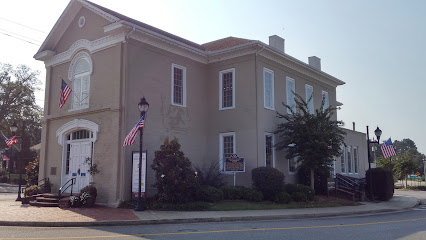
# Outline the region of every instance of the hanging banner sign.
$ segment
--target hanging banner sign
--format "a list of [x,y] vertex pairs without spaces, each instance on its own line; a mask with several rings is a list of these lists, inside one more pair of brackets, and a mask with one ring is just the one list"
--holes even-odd
[[[138,196],[139,186],[138,184],[139,180],[139,156],[140,156],[139,152],[133,151],[132,154],[133,167],[132,168],[132,194],[133,198]],[[142,153],[142,164],[141,183],[140,181],[142,195],[144,198],[145,193],[146,177],[146,151]]]
[[225,171],[230,172],[245,172],[245,163],[244,158],[239,158],[236,154],[232,154],[230,158],[226,158],[225,161]]

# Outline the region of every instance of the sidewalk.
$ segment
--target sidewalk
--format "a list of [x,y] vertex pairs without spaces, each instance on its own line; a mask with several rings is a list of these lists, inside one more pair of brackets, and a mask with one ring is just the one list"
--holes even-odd
[[426,192],[406,191],[396,190],[393,199],[387,202],[374,203],[368,202],[364,202],[359,206],[351,206],[320,208],[287,209],[275,210],[257,210],[235,211],[194,211],[188,212],[166,211],[150,211],[135,212],[129,209],[121,209],[104,207],[69,209],[35,207],[27,205],[23,205],[19,202],[14,201],[16,198],[15,194],[0,194],[0,225],[7,226],[42,226],[46,227],[55,226],[87,226],[110,225],[126,225],[149,224],[178,223],[201,222],[212,222],[233,221],[256,220],[293,219],[322,217],[369,214],[407,210],[416,206],[420,203],[419,199],[426,202]]

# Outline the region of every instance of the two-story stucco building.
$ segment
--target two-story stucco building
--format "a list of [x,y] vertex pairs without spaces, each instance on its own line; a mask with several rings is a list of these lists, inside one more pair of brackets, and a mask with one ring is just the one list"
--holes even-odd
[[[40,170],[40,177],[49,177],[56,190],[72,177],[78,179],[75,191],[94,181],[99,191],[98,203],[114,205],[131,197],[132,151],[139,151],[138,142],[131,146],[122,147],[123,140],[139,119],[138,103],[141,97],[145,96],[150,105],[145,124],[143,149],[147,151],[147,195],[155,193],[151,186],[155,181],[151,166],[155,154],[166,137],[177,137],[185,154],[194,163],[200,165],[214,161],[223,169],[223,159],[233,153],[245,158],[245,172],[237,175],[236,184],[251,186],[251,169],[261,166],[273,166],[286,174],[286,182],[296,182],[296,165],[294,160],[286,159],[284,152],[274,151],[274,134],[278,121],[275,111],[286,112],[282,102],[293,104],[293,91],[309,99],[312,94],[311,109],[319,108],[324,97],[327,105],[337,106],[336,88],[344,82],[322,71],[320,58],[311,57],[308,64],[286,54],[284,50],[284,39],[274,35],[269,38],[269,44],[254,40],[229,37],[200,45],[130,18],[85,0],[71,0],[61,16],[34,57],[44,62],[46,67],[46,89],[43,124]],[[336,161],[335,170],[362,177],[367,165],[366,158],[365,135],[348,129],[347,144],[351,147],[342,158]],[[58,105],[62,78],[72,89],[72,94],[62,109]],[[87,172],[86,158],[92,158],[101,172],[93,178]]]

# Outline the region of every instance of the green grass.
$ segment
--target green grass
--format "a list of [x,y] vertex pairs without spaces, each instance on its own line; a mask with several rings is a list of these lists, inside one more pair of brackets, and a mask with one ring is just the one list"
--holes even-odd
[[213,211],[224,211],[247,210],[259,210],[282,209],[306,208],[334,207],[342,206],[341,204],[335,203],[299,203],[281,204],[277,204],[266,202],[259,203],[242,201],[224,201],[215,204],[208,210]]

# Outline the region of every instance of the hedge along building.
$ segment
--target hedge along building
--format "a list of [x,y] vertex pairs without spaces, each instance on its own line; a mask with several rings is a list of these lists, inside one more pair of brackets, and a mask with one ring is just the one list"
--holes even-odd
[[[284,53],[284,39],[271,35],[269,45],[259,41],[230,37],[200,45],[127,17],[85,0],[71,0],[35,56],[37,60],[44,61],[46,68],[46,89],[43,124],[40,168],[40,177],[49,177],[55,191],[72,177],[78,178],[75,191],[94,181],[98,189],[98,203],[117,205],[119,201],[129,199],[131,194],[132,151],[138,151],[138,144],[122,148],[123,139],[139,119],[138,103],[141,97],[145,96],[150,105],[144,128],[144,148],[147,152],[147,195],[153,195],[156,190],[151,188],[155,180],[151,166],[156,151],[166,137],[178,137],[182,149],[192,162],[200,166],[218,161],[220,170],[223,171],[223,159],[234,153],[245,158],[245,172],[237,174],[236,185],[251,186],[251,169],[262,166],[272,166],[285,173],[287,182],[296,182],[295,167],[293,160],[285,159],[284,152],[276,152],[273,147],[276,140],[273,133],[278,122],[275,111],[286,112],[281,102],[292,103],[292,90],[302,96],[313,95],[312,108],[319,108],[323,97],[329,105],[336,106],[336,87],[345,83],[321,71],[320,59],[312,56],[307,64]],[[62,77],[73,91],[63,108],[58,107]],[[100,173],[95,176],[88,174],[87,158],[98,164]],[[363,172],[365,158],[361,163],[359,173]],[[335,168],[338,173],[340,168],[338,160]],[[361,147],[363,143],[354,142]],[[232,183],[232,176],[227,179]]]

